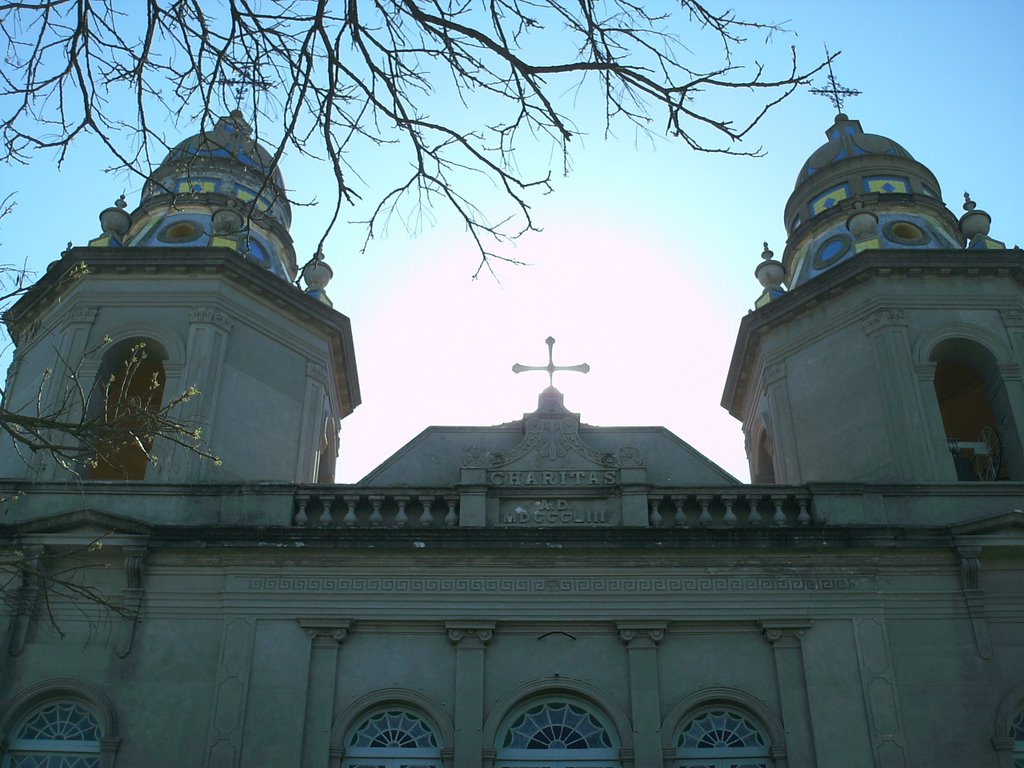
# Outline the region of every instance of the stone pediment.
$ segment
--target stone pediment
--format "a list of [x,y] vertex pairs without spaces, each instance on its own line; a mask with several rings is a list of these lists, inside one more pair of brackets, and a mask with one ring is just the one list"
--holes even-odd
[[641,468],[644,463],[640,449],[633,445],[622,445],[615,451],[602,451],[588,444],[580,435],[581,423],[578,415],[564,408],[561,393],[551,390],[541,395],[541,407],[535,413],[524,416],[522,440],[509,450],[494,452],[482,446],[472,446],[466,450],[464,464],[468,468],[485,468],[493,472],[556,472],[560,473],[610,471],[624,467]]
[[460,488],[462,524],[498,526],[529,525],[647,525],[647,488],[658,487],[735,485],[739,482],[663,427],[595,427],[581,423],[579,415],[564,408],[562,393],[550,388],[541,394],[538,410],[524,416],[522,421],[486,428],[433,427],[425,431],[360,482],[376,486]]

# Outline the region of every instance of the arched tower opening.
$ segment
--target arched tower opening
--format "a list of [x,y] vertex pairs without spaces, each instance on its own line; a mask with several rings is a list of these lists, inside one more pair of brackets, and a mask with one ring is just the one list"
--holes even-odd
[[969,340],[957,338],[943,341],[933,349],[930,358],[935,363],[934,386],[943,426],[958,479],[964,481],[1021,479],[1024,468],[1019,441],[1005,385],[994,356],[984,346]]
[[149,339],[133,338],[117,343],[104,355],[89,404],[89,418],[100,425],[100,435],[88,469],[89,480],[143,480],[149,465],[154,433],[153,425],[161,409],[166,381],[165,363],[168,354],[161,345]]

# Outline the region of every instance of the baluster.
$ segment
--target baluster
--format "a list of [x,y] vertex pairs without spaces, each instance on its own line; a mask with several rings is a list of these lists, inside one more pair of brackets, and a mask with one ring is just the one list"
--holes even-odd
[[318,522],[320,526],[330,526],[333,520],[331,512],[331,509],[334,498],[332,495],[320,496],[322,507],[322,511],[319,517]]
[[368,497],[372,505],[372,511],[370,517],[370,523],[372,527],[380,527],[383,521],[383,518],[381,512],[381,507],[384,497],[382,496],[373,495]]
[[359,495],[348,495],[343,498],[347,504],[347,511],[343,519],[344,524],[348,527],[353,527],[357,525],[358,521],[355,510],[359,500]]
[[395,525],[399,527],[405,527],[408,523],[408,517],[406,511],[406,507],[410,498],[406,496],[396,496],[394,500],[397,504],[398,510],[395,517]]
[[748,520],[749,525],[753,527],[759,526],[762,521],[762,517],[758,509],[758,496],[750,496],[748,499],[748,505],[749,509]]
[[675,507],[674,524],[678,527],[687,528],[689,523],[685,509],[685,505],[686,497],[681,495],[675,495],[671,497]]
[[656,498],[651,498],[650,503],[649,525],[652,527],[660,527],[662,523],[662,516],[660,512],[660,499]]
[[433,518],[431,513],[431,509],[434,498],[433,496],[420,496],[419,499],[422,505],[422,509],[419,520],[420,526],[431,526],[433,523]]
[[709,506],[713,498],[711,495],[698,495],[697,500],[700,506],[701,510],[700,514],[698,518],[698,522],[701,526],[708,527],[712,522],[712,518],[709,510]]
[[799,513],[797,519],[798,523],[802,526],[808,526],[811,522],[812,518],[807,509],[808,498],[804,496],[798,496],[797,500],[799,507]]
[[446,496],[445,500],[448,506],[448,510],[444,520],[444,525],[448,527],[455,527],[458,523],[458,518],[456,510],[456,506],[458,501],[458,496]]
[[785,500],[785,496],[772,495],[771,499],[775,507],[775,512],[773,516],[773,524],[778,527],[782,527],[786,525],[787,521],[786,515],[783,511],[783,504]]
[[294,518],[294,525],[298,527],[305,527],[308,522],[308,515],[306,511],[309,500],[309,496],[305,494],[297,494],[295,500],[298,508]]
[[733,511],[733,504],[737,497],[734,495],[722,495],[721,499],[725,507],[725,513],[723,519],[724,522],[727,527],[734,527],[737,521],[737,517]]

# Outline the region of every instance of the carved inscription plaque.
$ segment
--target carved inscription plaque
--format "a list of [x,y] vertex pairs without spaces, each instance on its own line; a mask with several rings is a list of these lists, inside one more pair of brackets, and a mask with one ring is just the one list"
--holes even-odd
[[499,503],[497,525],[518,527],[585,526],[606,526],[618,523],[618,512],[610,509],[606,499],[572,499],[547,497],[538,499],[504,499]]

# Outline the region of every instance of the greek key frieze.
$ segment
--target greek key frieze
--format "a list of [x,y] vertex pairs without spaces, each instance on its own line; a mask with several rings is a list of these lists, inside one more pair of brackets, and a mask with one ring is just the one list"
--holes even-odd
[[260,576],[247,577],[247,591],[266,592],[418,593],[578,593],[583,594],[711,592],[787,592],[850,591],[856,588],[852,578],[840,576],[763,576],[681,577],[561,577],[556,578],[510,577],[378,577]]

